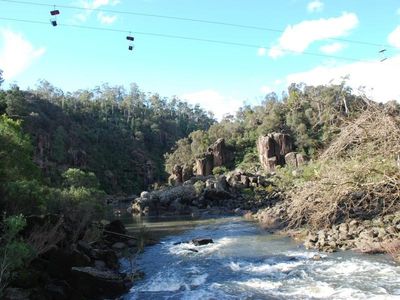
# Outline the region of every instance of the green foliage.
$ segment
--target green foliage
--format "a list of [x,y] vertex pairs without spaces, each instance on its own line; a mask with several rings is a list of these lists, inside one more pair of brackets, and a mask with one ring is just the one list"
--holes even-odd
[[8,91],[5,98],[6,106],[6,112],[8,116],[15,118],[19,118],[27,116],[29,112],[29,103],[26,102],[24,92],[21,91],[18,86],[13,86],[11,90]]
[[23,267],[25,264],[33,254],[32,249],[25,243],[22,240],[18,235],[21,230],[26,226],[26,219],[21,215],[7,217],[3,216],[2,225],[3,228],[0,240],[0,298],[12,277],[14,271]]
[[33,212],[37,213],[41,211],[40,207],[43,203],[43,190],[37,179],[39,176],[39,171],[32,160],[32,147],[28,135],[24,134],[21,127],[21,122],[12,120],[3,114],[0,118],[0,206],[5,210],[11,213],[20,213]]
[[105,213],[104,200],[105,193],[100,188],[97,178],[93,173],[84,171],[77,169],[69,169],[62,174],[63,182],[63,188],[56,188],[51,190],[51,196],[47,204],[47,210],[53,213],[64,213],[67,211],[88,211],[93,218],[99,218]]
[[63,161],[64,161],[66,155],[65,150],[65,141],[67,137],[66,131],[65,130],[62,126],[58,126],[55,132],[53,137],[52,150],[52,157],[55,161],[59,163]]
[[42,79],[34,91],[22,91],[16,86],[6,92],[0,91],[0,112],[6,112],[8,117],[23,119],[23,130],[31,136],[35,149],[34,158],[44,170],[51,184],[56,187],[62,180],[60,172],[71,166],[93,172],[99,180],[102,189],[108,193],[137,193],[157,181],[162,181],[166,178],[163,154],[170,150],[177,140],[184,137],[197,130],[207,130],[214,121],[212,116],[197,106],[192,106],[176,98],[168,99],[155,94],[144,94],[134,83],[128,92],[121,86],[112,86],[104,84],[91,90],[81,90],[67,94]]
[[4,81],[3,76],[3,72],[0,68],[0,87]]
[[6,188],[5,197],[7,200],[6,206],[8,211],[13,213],[36,214],[40,214],[45,212],[45,206],[48,199],[49,189],[41,184],[36,180],[19,180],[7,183]]
[[252,148],[254,149],[250,149],[250,151],[244,154],[244,156],[241,161],[239,159],[239,163],[237,165],[238,168],[249,171],[254,172],[260,171],[261,167],[256,149]]
[[282,190],[286,190],[291,188],[295,186],[301,186],[310,181],[318,179],[321,171],[321,163],[308,163],[308,164],[301,166],[296,169],[294,169],[288,166],[282,167],[277,167],[276,172],[276,177],[274,178],[274,182],[277,187]]
[[68,187],[72,187],[77,188],[75,187],[96,188],[94,189],[99,188],[99,184],[97,179],[94,173],[90,172],[85,172],[79,169],[74,168],[70,168],[62,174],[62,176],[64,180],[64,185]]
[[247,105],[239,109],[235,117],[229,115],[219,123],[213,125],[205,132],[192,133],[189,140],[185,142],[184,146],[187,150],[190,142],[191,150],[179,161],[180,155],[173,154],[183,152],[181,148],[182,144],[178,142],[174,152],[168,154],[167,158],[174,157],[174,162],[182,164],[186,159],[193,160],[196,155],[195,151],[202,153],[205,149],[219,138],[224,138],[227,145],[234,150],[234,161],[236,167],[253,172],[259,171],[261,167],[257,156],[256,143],[259,136],[275,132],[281,132],[290,134],[294,140],[297,151],[311,158],[315,157],[319,151],[337,135],[339,126],[346,120],[356,117],[365,107],[365,102],[359,97],[352,95],[351,89],[345,86],[345,82],[338,85],[322,86],[307,86],[303,84],[292,84],[288,89],[288,94],[283,96],[280,101],[275,93],[268,94],[262,104],[252,107]]
[[219,167],[214,167],[212,171],[213,173],[213,175],[222,175],[228,172],[228,169],[224,166],[217,166]]
[[193,186],[194,186],[195,192],[196,190],[196,195],[199,196],[200,196],[203,191],[204,190],[206,185],[204,184],[206,183],[200,180],[198,181],[196,181]]
[[165,161],[165,166],[166,170],[168,173],[172,173],[172,169],[176,164],[180,165],[187,164],[194,164],[194,155],[192,151],[191,142],[191,140],[187,138],[184,138],[177,141],[175,147],[175,151],[171,152],[172,153],[167,153],[164,155]]
[[245,188],[242,190],[242,194],[246,197],[254,197],[255,193],[253,189],[249,188]]
[[32,161],[32,153],[33,151],[30,140],[28,135],[23,133],[20,121],[15,121],[3,114],[0,118],[0,181],[3,182],[21,179],[32,178],[36,177],[38,174],[37,168]]

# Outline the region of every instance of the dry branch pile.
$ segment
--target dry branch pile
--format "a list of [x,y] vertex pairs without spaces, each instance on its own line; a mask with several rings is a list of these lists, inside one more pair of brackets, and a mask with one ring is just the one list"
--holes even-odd
[[338,137],[331,144],[319,158],[324,161],[332,159],[344,158],[345,159],[353,157],[364,156],[381,155],[387,157],[397,158],[400,153],[400,116],[397,110],[384,107],[380,107],[376,105],[371,107],[360,115],[357,119],[343,126]]
[[287,210],[289,227],[297,227],[305,224],[314,229],[326,228],[351,218],[368,219],[400,211],[400,172],[398,159],[400,152],[400,115],[377,107],[372,107],[353,122],[343,127],[338,137],[321,156],[321,166],[318,170],[316,178],[301,186],[296,187],[288,192],[290,202]]

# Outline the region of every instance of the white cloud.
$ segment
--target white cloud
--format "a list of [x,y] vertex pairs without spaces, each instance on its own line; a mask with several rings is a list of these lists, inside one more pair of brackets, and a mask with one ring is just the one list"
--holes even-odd
[[376,61],[368,62],[359,62],[338,66],[319,66],[311,70],[299,73],[291,74],[287,76],[287,84],[304,82],[309,85],[320,85],[332,83],[340,83],[343,77],[348,76],[347,85],[356,91],[361,87],[365,87],[367,92],[367,96],[379,102],[384,102],[395,99],[400,101],[400,88],[398,82],[400,75],[400,54],[383,62]]
[[314,0],[316,1],[309,2],[307,6],[307,8],[308,12],[312,13],[314,12],[318,12],[322,11],[324,4],[319,0]]
[[328,44],[321,47],[320,48],[321,51],[326,54],[332,54],[336,53],[340,51],[344,48],[344,45],[342,43],[336,42],[334,43]]
[[268,53],[269,56],[274,59],[284,55],[284,51],[279,47],[275,46],[271,48]]
[[212,111],[217,119],[221,120],[224,115],[228,114],[232,114],[234,115],[238,108],[242,106],[242,102],[232,97],[228,97],[223,95],[215,90],[210,89],[186,94],[179,96],[183,99],[194,105],[198,104],[204,109],[208,111]]
[[114,23],[116,21],[117,17],[116,15],[110,16],[107,15],[102,12],[99,12],[97,16],[98,20],[103,24],[104,24],[108,25]]
[[80,5],[86,9],[96,9],[101,7],[111,5],[109,6],[114,6],[120,3],[120,1],[118,0],[91,0],[93,1],[87,0],[81,0],[80,3]]
[[260,48],[259,48],[257,52],[258,56],[265,56],[266,54],[266,49],[262,47]]
[[25,71],[31,64],[34,61],[40,57],[45,53],[45,48],[36,48],[27,40],[20,34],[7,29],[0,29],[0,37],[2,41],[2,47],[0,50],[0,69],[2,69],[4,78],[8,80],[14,78]]
[[[114,6],[119,4],[121,2],[118,0],[81,0],[78,5],[84,8],[85,10],[84,12],[77,14],[74,15],[74,19],[77,21],[81,22],[85,22],[93,12],[94,9],[98,9],[102,7],[103,6]],[[109,24],[113,23],[116,19],[118,17],[114,16],[107,16],[100,12],[97,16],[99,21],[103,24]],[[100,17],[99,14],[103,14]]]
[[283,81],[279,79],[276,79],[274,82],[275,85],[279,85],[282,84]]
[[332,17],[332,18],[307,21],[304,21],[294,25],[289,25],[285,30],[279,39],[278,44],[269,51],[269,56],[275,58],[284,55],[285,51],[296,52],[300,53],[306,50],[313,42],[348,35],[350,31],[356,27],[359,23],[357,15],[353,13],[348,13],[344,12],[340,17]]
[[260,90],[262,94],[268,94],[272,92],[273,90],[268,86],[262,86],[260,89]]
[[397,48],[400,48],[400,26],[397,26],[397,27],[394,31],[389,34],[388,38],[388,42],[393,46]]

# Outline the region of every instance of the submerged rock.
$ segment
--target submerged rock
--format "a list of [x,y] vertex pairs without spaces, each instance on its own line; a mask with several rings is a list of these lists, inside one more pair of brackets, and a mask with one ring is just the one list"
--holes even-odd
[[196,238],[192,240],[192,243],[196,246],[206,245],[207,244],[214,243],[212,239],[210,238]]

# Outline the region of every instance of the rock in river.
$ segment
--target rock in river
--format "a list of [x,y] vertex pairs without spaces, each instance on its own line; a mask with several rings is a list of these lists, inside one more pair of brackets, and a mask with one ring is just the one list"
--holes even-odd
[[205,244],[213,243],[213,240],[210,238],[196,238],[192,240],[192,243],[196,246],[207,245]]

